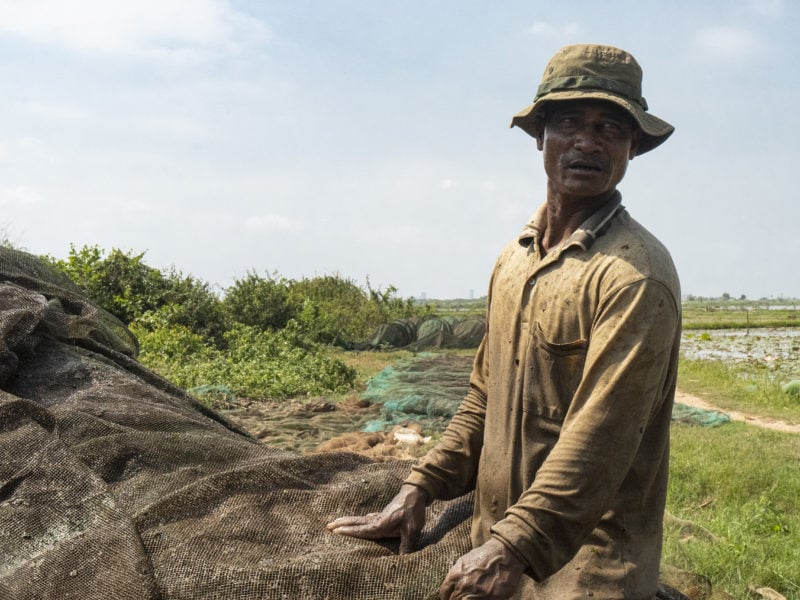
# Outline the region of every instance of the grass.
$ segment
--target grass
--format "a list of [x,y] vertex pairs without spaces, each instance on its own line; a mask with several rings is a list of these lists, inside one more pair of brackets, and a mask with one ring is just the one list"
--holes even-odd
[[693,360],[682,358],[679,365],[678,386],[680,390],[702,397],[722,409],[740,411],[792,422],[800,422],[800,396],[787,394],[781,391],[781,382],[772,376],[768,369],[717,360]]
[[684,303],[682,309],[682,321],[684,330],[704,329],[739,329],[773,327],[795,327],[800,326],[800,306],[796,309],[779,309],[773,310],[762,308],[751,308],[734,304],[727,305],[711,304]]
[[368,351],[362,352],[337,349],[334,352],[334,356],[352,368],[356,369],[357,373],[356,383],[355,387],[357,391],[363,391],[366,387],[367,381],[386,367],[393,365],[402,360],[414,356],[413,352],[402,350],[378,351]]
[[674,516],[690,521],[711,533],[714,538],[697,535],[688,540],[684,539],[686,531],[676,526],[666,526],[663,562],[708,577],[715,588],[723,590],[738,599],[759,597],[748,593],[749,586],[774,588],[790,600],[800,600],[800,468],[800,436],[765,430],[735,422],[714,429],[677,424],[673,427],[670,482],[667,507]]
[[[737,599],[760,598],[747,590],[752,586],[773,588],[790,600],[800,600],[800,468],[800,435],[766,430],[741,423],[733,423],[714,428],[675,424],[672,431],[670,482],[667,509],[676,517],[693,522],[698,528],[696,533],[671,523],[665,529],[663,562],[707,577],[715,588],[726,592]],[[781,365],[778,360],[770,367],[764,361],[692,360],[682,357],[679,367],[678,389],[703,397],[723,410],[732,410],[799,423],[800,419],[800,397],[781,392],[780,381],[793,375],[791,364]],[[715,313],[716,324],[731,322],[727,315]],[[705,323],[708,330],[721,328]]]
[[[369,351],[363,352],[336,350],[334,356],[358,372],[356,388],[359,392],[365,389],[367,381],[386,367],[391,366],[404,359],[410,358],[418,354],[407,350]],[[450,349],[446,350],[437,350],[437,353],[445,352],[449,354],[466,355],[474,356],[476,349]],[[467,383],[465,380],[465,389]]]

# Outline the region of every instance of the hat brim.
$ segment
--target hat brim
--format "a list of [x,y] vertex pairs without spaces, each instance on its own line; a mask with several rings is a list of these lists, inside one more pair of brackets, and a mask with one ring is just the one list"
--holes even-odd
[[544,124],[543,108],[547,103],[570,100],[602,100],[612,102],[626,110],[637,123],[642,132],[642,137],[637,148],[636,155],[640,155],[655,148],[664,142],[674,131],[674,127],[665,121],[643,110],[640,105],[630,102],[626,98],[610,93],[599,91],[571,90],[567,91],[552,92],[541,98],[518,113],[512,119],[510,127],[519,127],[533,137],[537,137]]

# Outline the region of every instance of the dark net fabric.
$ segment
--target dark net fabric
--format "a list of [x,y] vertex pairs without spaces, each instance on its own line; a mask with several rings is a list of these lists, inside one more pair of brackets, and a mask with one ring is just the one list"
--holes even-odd
[[0,247],[0,599],[227,599],[262,598],[309,599],[432,598],[453,561],[469,549],[470,498],[431,504],[419,552],[398,557],[395,544],[359,540],[328,534],[323,525],[337,516],[378,511],[393,496],[409,469],[408,461],[377,463],[350,453],[304,455],[268,447],[135,362],[136,341],[122,324],[87,300],[75,286],[33,256]]

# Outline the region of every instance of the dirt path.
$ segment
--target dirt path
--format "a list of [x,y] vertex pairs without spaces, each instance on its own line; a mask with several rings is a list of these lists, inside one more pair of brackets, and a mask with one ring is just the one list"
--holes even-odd
[[778,420],[744,413],[736,411],[731,411],[719,408],[699,397],[677,390],[675,401],[697,408],[708,410],[714,410],[725,413],[730,417],[732,421],[737,421],[760,427],[779,431],[795,433],[800,433],[800,424],[793,424]]

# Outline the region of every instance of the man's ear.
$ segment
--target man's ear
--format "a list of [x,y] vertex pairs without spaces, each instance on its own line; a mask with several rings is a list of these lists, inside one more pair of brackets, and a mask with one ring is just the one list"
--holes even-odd
[[637,153],[640,141],[641,141],[641,129],[637,127],[632,130],[631,137],[631,143],[629,155],[629,160],[633,160]]

